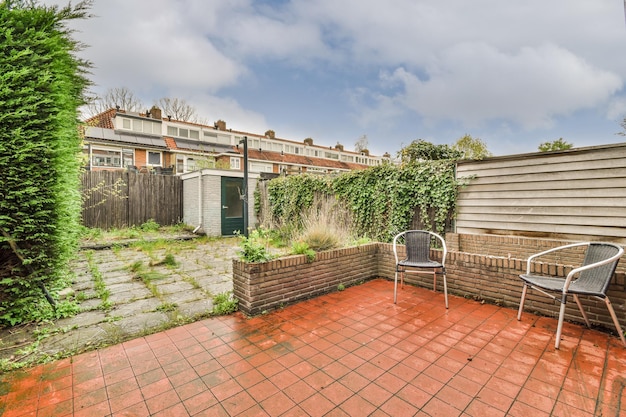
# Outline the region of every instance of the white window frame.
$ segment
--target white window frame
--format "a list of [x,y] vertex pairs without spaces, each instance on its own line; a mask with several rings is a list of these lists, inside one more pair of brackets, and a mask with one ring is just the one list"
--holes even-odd
[[[163,158],[163,153],[160,151],[153,151],[147,150],[146,153],[146,165],[149,166],[162,166]],[[151,163],[150,160],[150,154],[158,154],[159,156],[159,163],[157,164]]]
[[233,170],[241,170],[241,158],[239,157],[230,157],[230,169]]
[[[129,165],[133,165],[135,157],[133,149],[118,148],[114,148],[95,146],[96,147],[91,147],[90,166],[94,167],[105,168],[124,168]],[[95,158],[116,158],[119,160],[119,164],[109,164],[105,163],[101,164],[96,163]],[[126,154],[132,155],[131,164],[125,164],[125,158],[124,158]],[[103,151],[109,153],[106,155],[99,155],[93,151]]]

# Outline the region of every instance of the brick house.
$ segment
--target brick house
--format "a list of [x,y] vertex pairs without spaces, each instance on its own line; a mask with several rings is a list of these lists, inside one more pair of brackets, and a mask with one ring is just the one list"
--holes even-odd
[[244,137],[248,138],[249,172],[279,175],[287,175],[307,172],[323,174],[361,169],[378,165],[390,158],[387,154],[381,157],[371,155],[366,151],[360,153],[345,151],[342,145],[330,146],[315,145],[310,137],[301,142],[277,138],[274,131],[269,130],[263,134],[258,134],[227,129],[225,121],[219,120],[212,126],[175,120],[168,116],[164,117],[160,109],[154,107],[145,113],[129,112],[119,109],[110,109],[87,120],[85,129],[84,146],[88,170],[119,170],[126,169],[177,175],[207,168],[243,171],[243,148],[240,144]]

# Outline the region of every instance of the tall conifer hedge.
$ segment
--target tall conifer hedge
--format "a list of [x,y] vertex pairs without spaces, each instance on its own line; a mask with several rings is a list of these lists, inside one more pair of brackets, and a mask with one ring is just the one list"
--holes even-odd
[[42,6],[33,1],[21,0],[0,0],[0,326],[49,317],[62,314],[62,309],[53,309],[56,292],[65,285],[68,274],[67,266],[76,249],[81,204],[79,190],[81,143],[79,132],[78,108],[84,103],[84,95],[89,83],[86,75],[90,64],[74,55],[81,47],[65,24],[70,20],[89,17],[87,11],[92,1],[83,1],[74,6],[69,5],[63,8]]

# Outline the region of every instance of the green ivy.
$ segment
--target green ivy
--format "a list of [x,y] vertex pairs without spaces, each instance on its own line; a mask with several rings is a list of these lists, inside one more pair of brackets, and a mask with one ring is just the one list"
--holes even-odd
[[[395,234],[410,227],[413,216],[416,210],[425,225],[434,224],[435,232],[444,233],[446,222],[454,213],[458,187],[464,184],[455,178],[455,163],[452,159],[406,163],[401,166],[386,164],[359,171],[353,171],[333,177],[310,175],[287,176],[271,180],[267,185],[270,215],[273,222],[280,224],[291,222],[300,223],[302,211],[313,203],[316,193],[326,193],[346,202],[353,215],[357,235],[364,236],[380,241],[390,242]],[[257,201],[255,207],[264,206]]]
[[42,311],[48,316],[56,315],[52,308],[56,292],[66,285],[67,266],[77,247],[80,215],[79,181],[81,144],[77,109],[84,103],[84,93],[89,83],[85,75],[90,64],[75,57],[75,53],[80,47],[64,24],[68,20],[87,17],[88,2],[80,2],[75,7],[39,6],[34,1],[6,0],[0,3],[0,131],[0,280],[0,326],[44,318]]

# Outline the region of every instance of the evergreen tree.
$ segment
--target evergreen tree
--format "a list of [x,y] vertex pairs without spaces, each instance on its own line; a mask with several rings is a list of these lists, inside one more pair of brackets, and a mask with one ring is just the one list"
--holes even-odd
[[79,191],[81,143],[79,131],[78,109],[84,102],[89,64],[75,55],[82,45],[72,38],[72,32],[66,26],[66,21],[87,17],[91,1],[82,1],[73,7],[43,6],[34,1],[18,0],[4,0],[0,5],[0,141],[0,325],[45,318],[68,309],[53,309],[55,294],[65,283],[68,263],[76,250],[81,203]]

